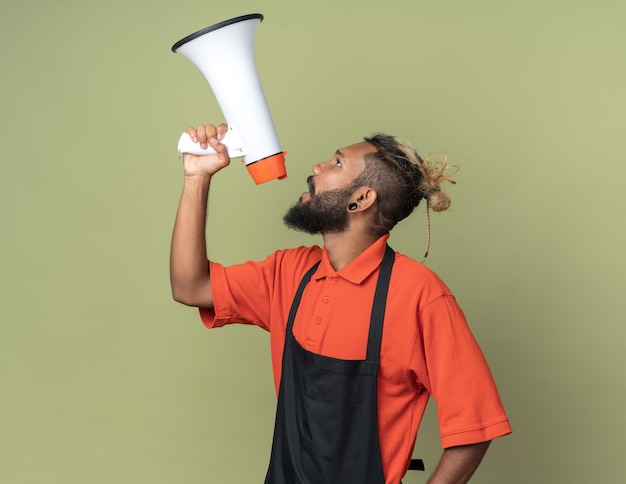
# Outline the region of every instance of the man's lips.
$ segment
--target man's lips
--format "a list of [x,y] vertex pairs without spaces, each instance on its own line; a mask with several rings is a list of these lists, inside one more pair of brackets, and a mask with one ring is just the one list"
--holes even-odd
[[313,176],[309,176],[306,181],[307,181],[307,185],[309,189],[309,191],[307,192],[303,192],[300,197],[300,202],[304,202],[310,200],[314,195],[315,188],[313,180]]
[[309,193],[312,195],[314,194],[315,188],[312,175],[307,178],[307,184],[309,189]]

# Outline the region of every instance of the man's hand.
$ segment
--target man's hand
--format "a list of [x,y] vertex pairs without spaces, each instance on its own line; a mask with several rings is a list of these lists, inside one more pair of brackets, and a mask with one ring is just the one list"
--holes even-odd
[[213,155],[195,155],[187,153],[183,153],[183,166],[185,177],[206,176],[210,177],[230,164],[230,160],[227,148],[221,141],[228,129],[224,123],[218,126],[210,125],[201,125],[196,128],[190,127],[185,131],[191,138],[193,142],[199,143],[204,150],[210,145],[217,153]]

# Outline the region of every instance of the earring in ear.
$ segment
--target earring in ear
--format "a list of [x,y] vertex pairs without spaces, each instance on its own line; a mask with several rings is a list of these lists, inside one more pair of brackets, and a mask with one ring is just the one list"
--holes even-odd
[[349,212],[350,211],[354,211],[358,208],[358,204],[354,202],[353,202],[349,204],[347,208]]

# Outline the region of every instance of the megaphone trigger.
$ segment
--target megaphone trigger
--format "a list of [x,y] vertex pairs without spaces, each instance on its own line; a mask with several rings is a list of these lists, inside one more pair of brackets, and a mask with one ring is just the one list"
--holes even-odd
[[[228,149],[229,158],[234,158],[246,156],[247,154],[237,130],[231,124],[221,141]],[[197,155],[205,155],[216,154],[215,150],[210,145],[205,149],[202,148],[199,143],[194,142],[188,134],[184,132],[179,139],[178,146],[178,153],[187,153]]]

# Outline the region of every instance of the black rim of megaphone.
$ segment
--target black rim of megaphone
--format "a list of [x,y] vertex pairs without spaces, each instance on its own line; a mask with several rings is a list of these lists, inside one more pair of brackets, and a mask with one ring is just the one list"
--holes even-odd
[[227,20],[221,22],[210,26],[196,32],[186,37],[175,43],[172,47],[172,51],[175,52],[183,45],[205,34],[236,23],[243,21],[254,19],[259,19],[261,22],[263,19],[263,14],[250,14],[248,15],[241,16]]

